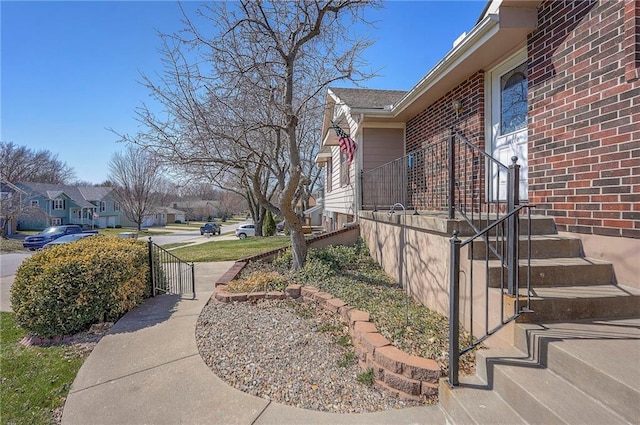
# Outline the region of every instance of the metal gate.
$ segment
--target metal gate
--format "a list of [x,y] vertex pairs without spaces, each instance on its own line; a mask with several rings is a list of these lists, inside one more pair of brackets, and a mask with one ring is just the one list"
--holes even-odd
[[149,237],[148,244],[149,260],[151,293],[153,297],[159,293],[184,295],[182,294],[191,294],[193,299],[196,297],[195,288],[194,264],[186,262],[182,260],[163,248],[156,244]]

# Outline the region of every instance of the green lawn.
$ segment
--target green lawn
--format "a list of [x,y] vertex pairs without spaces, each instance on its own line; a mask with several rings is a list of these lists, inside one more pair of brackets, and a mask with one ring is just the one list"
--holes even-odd
[[1,403],[2,409],[1,424],[53,424],[53,411],[62,407],[74,379],[83,361],[82,356],[72,348],[65,346],[37,347],[24,347],[18,343],[24,336],[24,331],[16,327],[12,313],[0,312],[0,358],[2,366],[0,373],[2,385],[0,387]]
[[290,245],[290,238],[287,236],[275,236],[271,237],[251,237],[241,240],[231,240],[213,241],[201,244],[174,249],[170,252],[184,261],[193,262],[233,261],[253,255]]
[[163,228],[156,228],[146,229],[139,232],[135,229],[131,228],[107,228],[103,229],[99,229],[99,233],[102,234],[112,236],[117,236],[121,233],[134,232],[138,233],[138,237],[158,235],[163,234],[168,234],[172,233],[171,231],[163,230]]
[[22,240],[14,239],[6,239],[0,238],[0,253],[6,253],[20,251],[27,251],[22,245]]

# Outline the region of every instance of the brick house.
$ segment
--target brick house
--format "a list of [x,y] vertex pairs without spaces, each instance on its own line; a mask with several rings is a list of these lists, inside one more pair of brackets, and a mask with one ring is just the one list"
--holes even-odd
[[[477,338],[465,348],[453,346],[449,354],[450,385],[458,386],[457,357],[481,341],[489,348],[516,349],[517,354],[506,356],[483,350],[479,357],[496,361],[478,368],[478,381],[469,381],[483,392],[483,409],[473,409],[479,401],[472,388],[451,392],[445,385],[441,406],[463,423],[482,423],[483,414],[492,412],[491,423],[563,422],[580,424],[579,415],[594,421],[604,410],[588,410],[598,401],[633,423],[637,419],[640,389],[616,384],[626,379],[627,371],[612,377],[611,392],[591,383],[610,379],[604,358],[617,365],[626,362],[621,345],[603,343],[603,335],[614,335],[617,329],[637,329],[640,316],[640,53],[640,1],[491,0],[471,30],[455,41],[451,50],[408,91],[330,88],[327,92],[321,147],[315,161],[325,169],[325,227],[332,231],[355,222],[373,257],[411,296],[433,310],[449,316],[452,330],[460,323]],[[515,365],[520,358],[538,359],[537,368],[550,366],[552,342],[586,338],[598,339],[594,346],[577,345],[577,360],[565,358],[566,369],[555,372],[571,383],[553,381],[542,373],[484,385],[497,376],[498,364]],[[555,410],[542,405],[541,398],[560,399],[576,386],[590,397],[576,399]],[[342,146],[336,124],[358,145],[352,162]],[[495,411],[486,390],[499,393]],[[366,365],[377,371],[376,359],[365,358]],[[640,352],[636,347],[625,352],[637,359]],[[542,392],[533,396],[539,379]],[[638,339],[632,331],[623,338]],[[630,322],[606,324],[623,318]]]
[[[617,261],[616,274],[619,281],[640,286],[640,257],[629,259],[629,253],[640,252],[640,69],[639,5],[637,1],[612,2],[595,0],[578,2],[550,1],[505,1],[490,1],[472,30],[453,47],[451,51],[408,92],[332,88],[328,90],[322,147],[316,162],[326,167],[325,227],[336,228],[358,216],[357,211],[372,208],[363,203],[360,174],[450,136],[450,128],[455,127],[471,142],[506,164],[514,154],[521,166],[521,199],[536,205],[536,213],[553,217],[558,230],[573,233],[582,240],[585,250],[590,256]],[[354,164],[346,164],[338,146],[338,139],[330,125],[331,120],[338,122],[358,144]],[[417,199],[409,207],[424,208]]]

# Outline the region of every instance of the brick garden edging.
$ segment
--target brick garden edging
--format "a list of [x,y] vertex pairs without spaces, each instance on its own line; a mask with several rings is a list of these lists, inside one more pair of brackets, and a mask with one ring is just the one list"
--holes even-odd
[[228,293],[226,284],[235,278],[245,266],[247,262],[238,262],[217,281],[213,297],[218,301],[227,302],[256,301],[260,299],[296,299],[302,296],[304,301],[314,301],[327,310],[340,315],[342,319],[348,323],[351,336],[362,370],[373,368],[375,382],[378,386],[396,393],[400,397],[417,400],[438,395],[438,383],[440,376],[440,367],[435,360],[410,355],[396,348],[378,332],[376,327],[369,319],[369,313],[349,306],[342,300],[311,286],[290,285],[283,291],[240,293]]

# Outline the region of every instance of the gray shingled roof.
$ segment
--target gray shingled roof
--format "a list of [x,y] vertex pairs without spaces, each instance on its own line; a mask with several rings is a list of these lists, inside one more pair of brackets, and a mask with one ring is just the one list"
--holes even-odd
[[41,183],[19,182],[20,185],[42,195],[47,197],[49,199],[55,199],[62,193],[64,193],[80,207],[86,207],[90,208],[95,206],[88,201],[100,201],[109,193],[114,189],[110,187],[81,187],[62,185]]
[[406,91],[392,90],[363,89],[353,88],[338,88],[330,87],[329,89],[343,102],[352,108],[382,109],[386,106],[391,105],[400,100],[406,93]]

